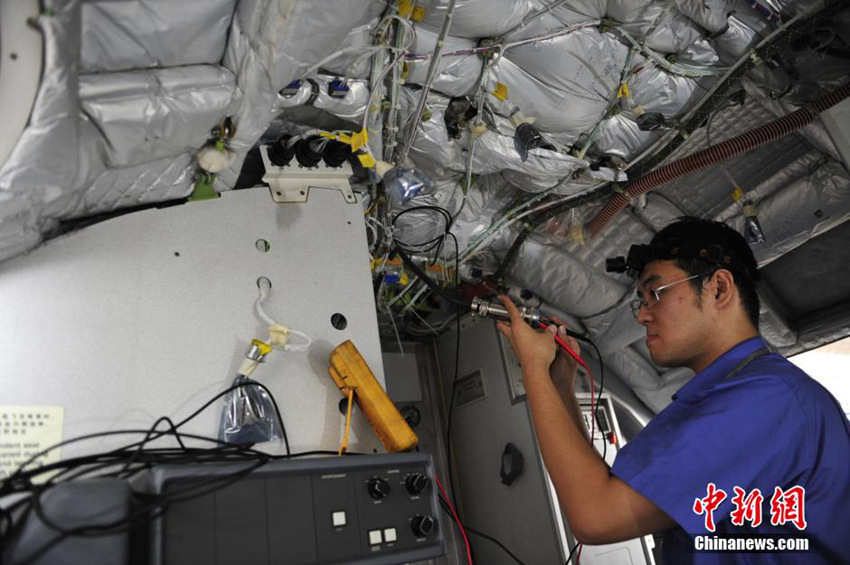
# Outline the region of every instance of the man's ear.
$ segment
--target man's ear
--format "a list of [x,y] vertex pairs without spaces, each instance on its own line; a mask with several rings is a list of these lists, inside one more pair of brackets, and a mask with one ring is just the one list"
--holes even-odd
[[720,306],[724,306],[729,303],[733,296],[735,288],[734,277],[731,272],[725,269],[720,269],[714,274],[716,292],[715,293],[715,299]]

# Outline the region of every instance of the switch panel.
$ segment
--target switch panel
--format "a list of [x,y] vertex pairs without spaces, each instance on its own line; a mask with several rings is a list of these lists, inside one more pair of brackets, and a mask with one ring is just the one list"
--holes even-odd
[[[228,479],[255,464],[191,465],[157,468],[152,475],[153,490],[178,500],[152,526],[150,563],[157,565],[179,565],[203,559],[221,565],[241,565],[283,563],[298,565],[322,564],[391,565],[430,559],[444,555],[444,536],[430,455],[422,452],[384,455],[356,456],[270,462],[231,484]],[[206,493],[193,498],[186,494],[194,491]]]

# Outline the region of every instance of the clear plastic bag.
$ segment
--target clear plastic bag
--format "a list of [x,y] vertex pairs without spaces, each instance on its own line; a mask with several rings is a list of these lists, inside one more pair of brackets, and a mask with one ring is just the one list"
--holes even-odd
[[236,444],[259,443],[282,439],[281,423],[273,402],[268,393],[262,388],[258,386],[250,386],[256,382],[244,375],[238,374],[233,382],[233,386],[244,385],[229,392],[224,399],[224,408],[222,416],[219,437],[223,441]]

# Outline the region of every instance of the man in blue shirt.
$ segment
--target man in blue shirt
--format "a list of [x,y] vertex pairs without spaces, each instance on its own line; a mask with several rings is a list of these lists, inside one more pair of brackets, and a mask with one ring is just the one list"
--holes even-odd
[[[850,424],[837,402],[823,387],[778,354],[770,353],[758,332],[757,264],[743,236],[723,224],[685,217],[661,230],[648,245],[633,246],[627,259],[610,265],[639,277],[633,308],[639,322],[646,327],[646,342],[654,363],[664,367],[690,367],[697,375],[675,394],[672,401],[619,454],[611,470],[589,445],[574,393],[561,400],[552,379],[565,378],[571,392],[576,365],[557,354],[552,328],[540,334],[523,322],[511,300],[502,297],[512,317],[511,324],[499,323],[519,359],[541,451],[573,533],[580,542],[590,544],[608,543],[664,532],[663,564],[767,563],[820,564],[850,563]],[[808,539],[809,551],[780,551],[788,538]],[[730,547],[752,549],[769,548],[769,552],[711,551]]]

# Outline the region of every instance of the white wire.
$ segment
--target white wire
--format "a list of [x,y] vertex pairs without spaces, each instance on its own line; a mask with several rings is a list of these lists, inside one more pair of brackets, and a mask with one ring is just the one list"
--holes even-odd
[[[467,249],[464,253],[464,260],[468,260],[475,256],[478,252],[492,241],[505,229],[524,217],[537,211],[556,205],[560,203],[577,197],[579,195],[570,195],[557,200],[548,202],[534,208],[525,211],[513,217],[509,220],[496,228],[492,233],[472,247]],[[584,193],[596,190],[608,182],[604,182],[588,189]]]
[[[395,51],[400,49],[391,46],[369,45],[348,46],[329,55],[316,64],[309,68],[303,75],[306,78],[312,76],[322,67],[329,62],[345,54],[361,51],[367,51],[364,55],[356,59],[355,63],[360,61],[365,56],[370,56],[385,49]],[[390,15],[383,19],[376,27],[376,31],[387,22],[391,20],[397,20],[401,22],[415,34],[414,28],[405,19],[395,15]],[[412,43],[400,51],[405,52]],[[355,64],[353,63],[349,65],[349,69]]]
[[294,335],[299,337],[303,342],[299,344],[292,344],[289,340],[283,348],[288,351],[298,352],[307,350],[310,346],[312,342],[312,340],[309,336],[302,332],[289,328],[289,332],[290,338]]
[[[283,350],[297,352],[307,350],[312,343],[312,339],[306,334],[300,331],[290,328],[286,328],[290,337],[294,335],[299,337],[303,343],[295,344],[287,342]],[[254,304],[256,310],[261,319],[270,327],[277,326],[285,327],[278,323],[267,314],[261,303],[267,298],[267,291],[263,291],[263,286],[268,286],[263,282],[259,290],[259,295]]]
[[[371,109],[376,94],[381,92],[381,86],[388,72],[392,70],[397,65],[404,60],[403,53],[407,52],[416,40],[416,36],[415,29],[403,18],[396,15],[388,16],[389,19],[396,19],[404,24],[410,30],[411,34],[410,40],[407,45],[400,49],[387,46],[381,48],[385,48],[400,52],[399,54],[391,64],[385,67],[371,86],[372,89],[368,99],[361,126],[361,131],[367,130],[369,118],[372,112]],[[368,153],[374,155],[370,146],[367,134],[367,138],[364,145]]]
[[254,304],[256,311],[260,317],[267,325],[272,326],[277,325],[277,322],[270,317],[265,311],[261,303],[266,299],[267,295],[261,288],[259,294],[259,295]]

